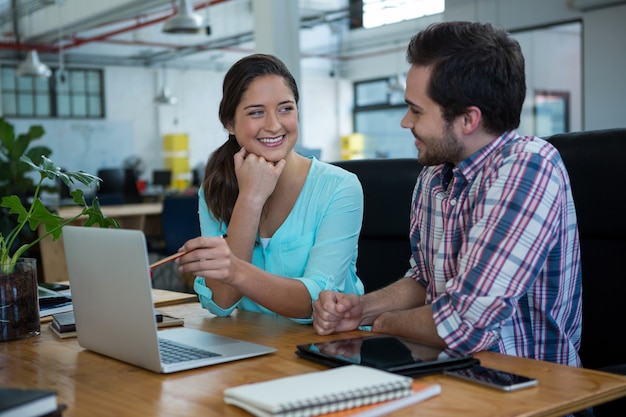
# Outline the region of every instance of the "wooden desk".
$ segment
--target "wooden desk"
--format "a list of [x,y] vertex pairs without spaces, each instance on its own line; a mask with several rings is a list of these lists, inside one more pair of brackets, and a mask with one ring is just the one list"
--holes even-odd
[[[147,203],[101,206],[102,212],[107,216],[116,219],[122,228],[144,230],[146,234],[152,236],[160,234],[160,217],[162,210],[162,202],[155,202],[153,203]],[[51,237],[47,237],[40,242],[40,249],[42,261],[43,281],[48,282],[68,281],[68,277],[63,240],[62,236],[57,241],[53,241]],[[82,211],[80,207],[76,206],[59,207],[58,215],[65,219],[69,219],[76,216]],[[39,232],[41,235],[43,229],[40,225]],[[76,224],[83,224],[80,220]]]
[[[194,302],[159,308],[165,312],[185,318],[185,326],[276,347],[278,351],[272,354],[168,375],[157,374],[81,349],[75,339],[57,339],[44,324],[41,335],[32,339],[0,343],[0,385],[57,389],[59,402],[68,406],[63,416],[122,416],[129,417],[162,416],[250,416],[241,409],[223,403],[223,390],[228,387],[314,371],[328,368],[298,357],[294,353],[296,344],[366,334],[358,331],[329,336],[317,336],[311,326],[297,324],[284,318],[249,312],[239,312],[230,318],[216,318]],[[393,416],[462,416],[466,417],[505,416],[559,416],[626,395],[626,377],[590,370],[574,368],[556,364],[484,352],[476,355],[484,365],[529,375],[538,379],[538,387],[511,393],[498,392],[441,375],[421,377],[422,381],[442,384],[442,393],[438,396],[397,412]]]

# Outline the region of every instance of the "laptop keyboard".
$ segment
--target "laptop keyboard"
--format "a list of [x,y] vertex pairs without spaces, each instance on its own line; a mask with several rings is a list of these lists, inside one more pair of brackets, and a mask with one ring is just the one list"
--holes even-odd
[[220,354],[201,349],[196,348],[177,343],[169,340],[159,339],[159,348],[162,362],[168,364],[187,361],[207,358],[221,356]]

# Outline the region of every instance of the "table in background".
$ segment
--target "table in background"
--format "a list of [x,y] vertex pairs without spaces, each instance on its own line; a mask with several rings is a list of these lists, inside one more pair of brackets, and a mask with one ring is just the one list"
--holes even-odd
[[[152,203],[126,204],[120,205],[100,206],[103,214],[117,220],[122,228],[131,229],[143,230],[147,236],[156,236],[160,235],[160,217],[162,210],[162,202],[154,202]],[[43,281],[48,282],[68,281],[68,276],[62,235],[57,241],[53,241],[51,237],[47,237],[40,242],[40,249],[42,261]],[[65,207],[60,207],[57,214],[65,219],[69,219],[79,214],[83,209],[78,206],[69,206]],[[82,224],[82,220],[78,219],[77,224]],[[41,234],[42,230],[40,225],[39,233]]]
[[[52,389],[57,390],[59,402],[68,406],[63,416],[123,416],[127,417],[164,416],[250,416],[246,412],[223,402],[223,390],[228,387],[327,369],[322,365],[297,357],[294,352],[297,344],[363,335],[367,332],[356,331],[329,336],[317,336],[311,326],[297,324],[285,318],[257,313],[239,311],[229,318],[216,318],[195,302],[159,308],[169,314],[185,318],[185,326],[279,348],[276,353],[168,375],[157,374],[81,349],[75,339],[57,339],[45,324],[39,337],[0,344],[0,385]],[[502,416],[560,416],[626,395],[626,377],[607,373],[487,352],[475,354],[484,365],[537,378],[539,382],[537,387],[509,393],[501,392],[441,375],[422,376],[421,381],[441,384],[442,394],[397,412],[393,416],[467,417]]]

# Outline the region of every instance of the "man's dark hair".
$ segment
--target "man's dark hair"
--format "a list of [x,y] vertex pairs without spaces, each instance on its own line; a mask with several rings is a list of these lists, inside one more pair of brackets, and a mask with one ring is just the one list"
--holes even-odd
[[412,38],[407,49],[407,61],[413,65],[432,67],[428,91],[430,98],[441,106],[445,121],[450,122],[456,117],[464,113],[469,106],[476,106],[481,110],[483,127],[488,132],[496,134],[515,129],[519,126],[522,107],[526,94],[524,59],[519,43],[510,37],[505,30],[496,28],[489,24],[470,22],[444,22],[432,24]]

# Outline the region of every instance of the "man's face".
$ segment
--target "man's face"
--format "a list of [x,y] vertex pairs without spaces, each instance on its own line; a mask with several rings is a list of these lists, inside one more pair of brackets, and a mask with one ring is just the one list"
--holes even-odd
[[454,129],[454,121],[448,124],[444,119],[440,106],[431,99],[426,92],[431,72],[430,67],[412,65],[408,71],[406,83],[405,100],[409,107],[401,122],[403,128],[410,129],[415,139],[415,145],[418,150],[418,161],[425,166],[447,163],[455,164],[464,159],[465,147]]

